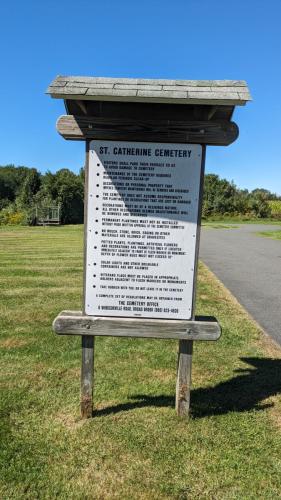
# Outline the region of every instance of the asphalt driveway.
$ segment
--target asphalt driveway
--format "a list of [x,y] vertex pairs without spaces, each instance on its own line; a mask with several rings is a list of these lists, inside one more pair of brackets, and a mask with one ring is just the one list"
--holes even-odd
[[281,241],[255,235],[260,231],[281,230],[281,226],[276,226],[249,224],[244,224],[235,229],[222,229],[202,228],[200,247],[200,257],[232,293],[244,307],[261,326],[277,343],[281,345]]

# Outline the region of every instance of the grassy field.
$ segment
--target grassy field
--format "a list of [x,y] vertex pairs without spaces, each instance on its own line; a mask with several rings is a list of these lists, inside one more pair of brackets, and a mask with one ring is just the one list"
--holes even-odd
[[225,224],[222,222],[205,222],[201,225],[204,227],[208,229],[235,229],[240,226],[229,224]]
[[266,231],[258,232],[257,234],[261,236],[268,237],[272,239],[281,240],[281,231],[279,230],[275,231]]
[[221,224],[227,224],[225,225],[234,224],[252,224],[275,225],[281,225],[281,220],[277,220],[276,218],[269,219],[271,218],[251,218],[253,219],[243,217],[241,216],[232,216],[234,217],[228,216],[227,217],[221,216],[222,217],[216,216],[218,217],[207,217],[209,218],[203,220],[203,225],[216,224],[220,225]]
[[82,280],[82,226],[55,228],[4,228],[0,229],[1,249],[1,317],[0,358],[1,410],[0,498],[7,499],[209,499],[280,499],[281,483],[281,351],[269,341],[224,288],[204,266],[200,266],[197,313],[216,315],[223,327],[222,339],[215,343],[199,343],[195,346],[193,375],[192,414],[188,421],[175,417],[174,406],[177,343],[173,341],[134,339],[98,338],[96,343],[95,386],[95,418],[81,422],[79,415],[80,338],[56,337],[51,330],[51,322],[61,309],[80,309]]

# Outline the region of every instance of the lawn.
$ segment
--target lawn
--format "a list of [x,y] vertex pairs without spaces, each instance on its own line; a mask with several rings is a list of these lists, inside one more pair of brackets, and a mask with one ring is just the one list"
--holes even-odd
[[281,240],[281,230],[276,230],[278,231],[264,231],[256,233],[258,234],[258,235],[266,237],[277,240]]
[[205,222],[201,225],[207,229],[237,229],[239,226],[231,224],[225,224],[222,222]]
[[279,225],[281,224],[281,220],[279,218],[279,220],[275,218],[248,218],[244,216],[226,216],[220,215],[222,216],[216,216],[205,218],[203,221],[203,225],[216,224],[220,225],[221,224],[229,225],[230,224],[252,224],[273,225]]
[[79,410],[80,338],[54,336],[51,329],[51,322],[61,309],[80,309],[82,284],[82,226],[54,228],[4,228],[0,229],[1,259],[1,319],[0,358],[1,412],[0,497],[4,499],[216,499],[265,499],[280,498],[281,484],[281,350],[273,345],[225,289],[204,266],[200,265],[197,313],[215,315],[223,326],[223,335],[217,343],[197,343],[194,352],[192,414],[189,420],[176,418],[174,407],[177,342],[173,341],[138,339],[97,338],[95,366],[95,418],[84,421],[80,419]]

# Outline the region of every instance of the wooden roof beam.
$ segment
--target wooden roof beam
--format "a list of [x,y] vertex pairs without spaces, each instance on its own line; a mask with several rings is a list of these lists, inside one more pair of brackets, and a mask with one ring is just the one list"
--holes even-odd
[[228,122],[227,120],[209,121],[157,120],[139,120],[119,118],[107,118],[83,116],[64,115],[59,118],[57,122],[57,130],[66,140],[88,140],[92,139],[109,140],[124,140],[151,142],[197,143],[200,144],[221,145],[225,146],[230,144],[237,139],[239,132],[237,125],[233,122]]

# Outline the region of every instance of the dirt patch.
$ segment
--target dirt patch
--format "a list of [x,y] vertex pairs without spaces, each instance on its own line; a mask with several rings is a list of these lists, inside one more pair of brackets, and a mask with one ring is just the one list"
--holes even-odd
[[270,414],[271,418],[272,421],[275,426],[281,431],[281,410],[280,405],[275,405],[273,409]]
[[[103,448],[91,462],[84,469],[80,475],[74,479],[75,490],[81,490],[85,491],[85,483],[87,486],[86,495],[94,491],[94,498],[98,498],[102,500],[107,500],[125,498],[133,498],[141,500],[145,500],[164,497],[160,493],[156,496],[151,483],[150,473],[152,465],[150,460],[140,460],[137,454],[124,453],[109,440],[104,439]],[[140,485],[136,491],[134,484],[138,481]],[[145,480],[145,487],[140,486]],[[118,456],[117,460],[112,458]],[[131,484],[128,490],[128,483]]]
[[61,424],[67,429],[73,431],[81,427],[87,420],[83,420],[79,417],[75,416],[71,413],[60,413],[56,415],[55,420],[56,421]]
[[169,369],[155,369],[151,371],[151,378],[163,381],[164,382],[168,382],[175,378],[175,375],[173,371]]
[[29,341],[23,339],[9,338],[8,339],[2,340],[0,342],[0,348],[11,349],[15,348],[22,347],[30,343],[30,339]]

